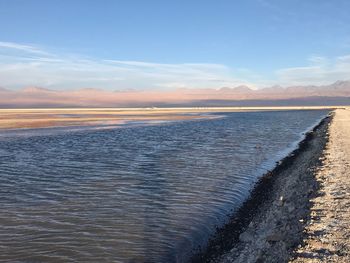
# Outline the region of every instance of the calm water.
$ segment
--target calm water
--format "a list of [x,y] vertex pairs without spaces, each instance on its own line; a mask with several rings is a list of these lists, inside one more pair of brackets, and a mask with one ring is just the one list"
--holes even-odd
[[0,260],[26,262],[172,262],[185,260],[192,249],[205,242],[216,226],[222,224],[229,214],[246,198],[253,182],[291,149],[301,137],[301,133],[308,129],[327,113],[326,111],[282,111],[276,112],[220,113],[225,118],[206,120],[180,122],[103,130],[52,132],[48,134],[40,130],[32,131],[24,136],[14,132],[0,138]]

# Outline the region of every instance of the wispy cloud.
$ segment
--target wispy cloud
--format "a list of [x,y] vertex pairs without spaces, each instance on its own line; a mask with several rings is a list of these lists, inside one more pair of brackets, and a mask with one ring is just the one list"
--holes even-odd
[[88,58],[77,55],[70,55],[52,52],[33,45],[26,45],[8,42],[0,42],[0,86],[8,88],[21,88],[27,86],[38,86],[61,90],[59,89],[99,88],[110,90],[123,90],[127,89],[144,90],[161,90],[181,88],[211,88],[232,87],[244,84],[254,87],[268,86],[274,84],[287,85],[323,85],[339,80],[346,80],[350,78],[350,55],[339,56],[334,58],[330,58],[318,55],[309,56],[304,65],[296,67],[276,69],[272,78],[267,79],[250,69],[232,68],[223,64],[207,63],[180,63],[176,64],[139,61],[125,61],[121,60]]
[[44,51],[37,47],[31,45],[27,45],[19,44],[11,42],[4,42],[0,41],[0,49],[13,49],[25,52],[37,54],[44,55],[49,55],[49,53]]
[[277,76],[277,80],[280,84],[287,85],[321,85],[328,84],[334,82],[338,80],[350,80],[350,55],[345,56],[341,56],[331,59],[326,57],[318,56],[313,56],[309,58],[309,64],[305,66],[296,67],[280,69],[276,71]]
[[2,58],[0,65],[0,85],[6,87],[13,88],[17,88],[30,85],[42,86],[59,89],[75,89],[89,87],[103,88],[112,90],[129,89],[160,89],[188,87],[189,88],[219,88],[225,85],[232,86],[249,83],[248,82],[234,77],[231,69],[225,65],[205,63],[191,63],[173,64],[155,63],[139,61],[128,61],[85,58],[77,56],[71,56],[63,54],[57,54],[29,45],[5,42],[0,42],[0,58]]

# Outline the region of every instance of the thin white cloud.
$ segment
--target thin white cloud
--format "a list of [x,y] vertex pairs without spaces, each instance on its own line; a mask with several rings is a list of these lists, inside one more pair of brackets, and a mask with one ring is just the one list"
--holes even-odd
[[309,65],[305,66],[281,69],[276,71],[277,77],[277,83],[284,85],[323,85],[328,84],[334,82],[338,80],[346,80],[350,79],[350,55],[346,55],[344,56],[340,56],[333,59],[318,56],[318,57],[312,56],[314,57],[309,58]]
[[16,44],[18,43],[8,42],[4,42],[0,41],[0,49],[12,49],[21,51],[35,54],[44,55],[49,55],[49,53],[40,49],[40,48],[30,45]]
[[168,68],[176,68],[180,66],[184,66],[189,67],[206,69],[204,68],[214,69],[212,68],[222,69],[226,69],[228,68],[224,65],[220,64],[208,63],[182,63],[178,64],[160,63],[155,63],[136,61],[131,61],[111,60],[103,60],[111,63],[118,64],[132,66],[147,68],[153,68],[157,67]]
[[350,78],[350,54],[333,58],[329,58],[318,55],[314,55],[307,59],[306,65],[299,67],[276,69],[274,78],[267,79],[253,71],[245,68],[233,69],[223,64],[207,63],[180,63],[176,64],[139,61],[108,60],[87,58],[76,56],[48,52],[35,46],[6,42],[0,42],[0,86],[14,89],[29,86],[39,86],[48,88],[59,89],[98,88],[112,90],[137,89],[141,90],[154,89],[197,88],[211,88],[232,87],[240,85],[248,85],[252,87],[258,87],[278,84],[286,86],[293,85],[322,85],[341,80],[346,80]]
[[[102,88],[111,90],[130,89],[157,89],[176,88],[176,83],[179,83],[178,88],[184,87],[193,88],[218,88],[224,86],[233,86],[247,83],[247,81],[241,80],[234,77],[230,68],[220,64],[200,63],[192,63],[172,64],[137,61],[106,60],[90,59],[68,56],[66,55],[49,53],[34,46],[5,42],[0,42],[0,55],[4,58],[0,63],[0,80],[1,86],[12,88],[18,88],[31,85],[48,87],[58,89],[75,89],[87,87],[91,87]],[[213,79],[219,80],[214,83]],[[11,52],[7,51],[11,48]]]
[[315,65],[317,66],[324,65],[328,64],[329,61],[328,60],[326,57],[314,55],[314,56],[309,57],[308,60],[311,65]]
[[346,56],[341,56],[337,58],[338,62],[341,63],[350,63],[350,55],[344,55]]

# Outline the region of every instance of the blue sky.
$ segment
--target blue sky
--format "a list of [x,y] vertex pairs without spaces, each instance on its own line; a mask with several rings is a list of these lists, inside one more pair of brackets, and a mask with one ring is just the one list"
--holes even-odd
[[105,0],[101,1],[67,0],[54,1],[40,0],[0,0],[0,86],[14,89],[33,85],[56,89],[74,89],[88,87],[110,89],[161,89],[186,87],[191,88],[213,88],[246,84],[256,87],[278,84],[285,85],[314,84],[325,84],[350,77],[350,0],[287,0],[203,1]]

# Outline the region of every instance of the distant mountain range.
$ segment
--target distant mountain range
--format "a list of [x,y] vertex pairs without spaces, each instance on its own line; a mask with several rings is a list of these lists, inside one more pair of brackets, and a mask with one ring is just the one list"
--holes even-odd
[[59,91],[36,87],[29,87],[16,91],[3,88],[0,87],[0,108],[49,107],[150,107],[183,106],[291,106],[312,105],[316,106],[325,105],[350,105],[350,81],[338,81],[330,85],[318,86],[292,86],[288,87],[274,86],[255,90],[246,86],[230,87],[225,87],[218,89],[178,89],[170,91],[137,91],[133,90],[119,91],[108,91],[101,89],[91,89],[91,88],[69,91]]

